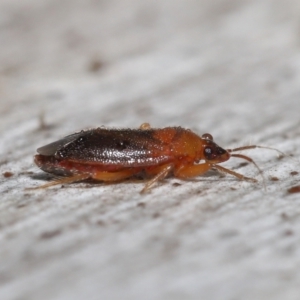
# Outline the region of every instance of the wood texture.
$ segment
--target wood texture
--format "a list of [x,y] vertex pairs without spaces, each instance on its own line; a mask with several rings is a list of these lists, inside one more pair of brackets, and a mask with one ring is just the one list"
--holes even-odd
[[[298,0],[207,1],[201,0],[125,1],[59,0],[0,0],[0,192],[0,298],[24,300],[139,299],[223,299],[263,300],[300,299],[300,193],[288,194],[287,189],[300,183],[299,151],[300,147],[300,53],[299,49],[300,7]],[[202,134],[209,131],[221,147],[230,148],[254,143],[277,148],[293,157],[278,158],[276,152],[260,149],[244,152],[254,159],[264,171],[266,191],[256,168],[236,158],[221,165],[259,180],[258,184],[238,181],[234,178],[213,172],[190,181],[167,179],[149,194],[141,195],[142,182],[127,182],[109,185],[81,183],[35,191],[24,189],[46,183],[51,177],[32,164],[35,149],[81,129],[100,126],[137,127],[144,121],[158,127],[181,125]]]

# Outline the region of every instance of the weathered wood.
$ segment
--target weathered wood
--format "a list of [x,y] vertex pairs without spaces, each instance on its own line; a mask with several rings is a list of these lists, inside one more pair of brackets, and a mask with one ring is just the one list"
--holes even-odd
[[[286,189],[299,184],[300,123],[299,118],[300,104],[299,25],[300,9],[298,0],[208,1],[201,0],[125,1],[33,1],[1,0],[0,5],[0,176],[0,299],[44,300],[119,299],[260,299],[264,300],[299,299],[300,289],[299,263],[300,193],[288,194]],[[223,166],[259,180],[258,185],[212,172],[191,181],[168,179],[149,194],[138,194],[144,183],[131,181],[120,184],[102,184],[80,183],[34,191],[23,189],[46,183],[51,177],[32,164],[35,149],[81,129],[100,126],[137,127],[145,121],[157,127],[181,125],[202,134],[209,131],[220,146],[231,148],[252,143],[274,147],[294,156],[279,159],[274,151],[259,149],[245,152],[264,170],[266,192],[256,169],[251,164],[244,166],[238,158],[231,160]]]

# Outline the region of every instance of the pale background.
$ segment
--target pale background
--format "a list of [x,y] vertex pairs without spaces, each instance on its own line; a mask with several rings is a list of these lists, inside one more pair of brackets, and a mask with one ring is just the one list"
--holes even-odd
[[[288,194],[286,189],[299,183],[300,175],[290,176],[291,171],[300,172],[299,156],[300,150],[300,0],[251,0],[247,1],[227,0],[166,0],[158,1],[118,0],[0,0],[0,7],[0,242],[0,299],[32,300],[131,299],[186,299],[239,300],[300,299],[300,194]],[[213,171],[188,183],[170,178],[143,197],[139,193],[144,184],[130,182],[114,185],[80,183],[67,186],[28,192],[23,188],[41,185],[51,179],[32,164],[36,148],[80,129],[99,126],[136,127],[147,121],[155,127],[180,125],[194,130],[200,134],[210,132],[218,143],[225,148],[255,143],[275,147],[295,157],[278,158],[275,152],[261,149],[244,152],[255,159],[264,172],[267,187],[265,192],[256,168],[250,165],[243,166],[240,159],[233,159],[223,165],[259,180],[258,184],[241,182],[229,176],[223,178]],[[6,178],[2,173],[13,172],[13,177]]]

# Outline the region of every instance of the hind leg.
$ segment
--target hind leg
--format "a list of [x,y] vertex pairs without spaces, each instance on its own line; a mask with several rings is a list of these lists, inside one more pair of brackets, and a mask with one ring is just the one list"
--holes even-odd
[[51,181],[50,182],[37,187],[30,188],[26,188],[26,190],[31,190],[42,189],[50,187],[55,185],[66,184],[72,183],[84,180],[90,178],[90,175],[88,174],[78,174],[68,177],[64,177]]
[[72,183],[85,180],[91,178],[96,180],[108,182],[119,181],[123,179],[125,179],[137,173],[138,172],[134,169],[127,169],[129,170],[124,170],[116,172],[109,172],[99,171],[91,174],[91,173],[76,174],[68,177],[63,177],[52,181],[46,184],[36,187],[32,188],[28,188],[25,190],[31,190],[47,188],[55,185],[66,184]]

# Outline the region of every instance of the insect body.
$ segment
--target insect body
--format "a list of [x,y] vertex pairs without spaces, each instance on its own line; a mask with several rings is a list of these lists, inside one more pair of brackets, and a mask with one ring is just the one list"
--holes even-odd
[[38,153],[35,157],[35,162],[43,171],[63,177],[37,188],[44,188],[58,184],[70,183],[87,179],[92,179],[107,182],[119,181],[137,175],[143,175],[150,178],[141,192],[149,190],[155,183],[171,174],[175,177],[185,179],[198,176],[213,168],[232,175],[242,180],[257,181],[253,179],[220,166],[218,164],[228,160],[232,156],[243,158],[253,163],[257,166],[252,159],[244,155],[231,153],[235,151],[255,148],[261,146],[249,146],[225,150],[217,145],[210,134],[205,134],[200,137],[191,131],[180,127],[170,127],[159,129],[152,129],[149,124],[145,123],[138,129],[108,129],[100,128],[84,131],[70,135],[60,140],[37,149]]

